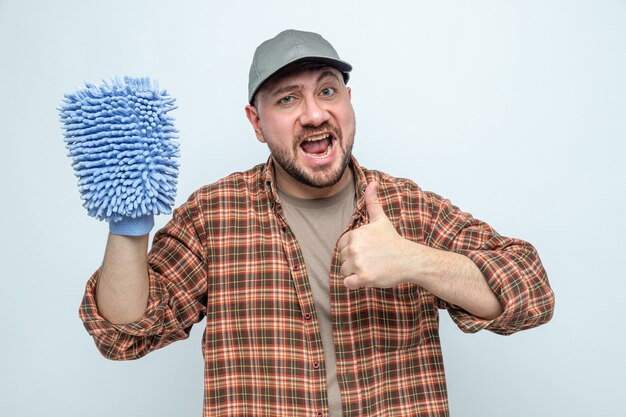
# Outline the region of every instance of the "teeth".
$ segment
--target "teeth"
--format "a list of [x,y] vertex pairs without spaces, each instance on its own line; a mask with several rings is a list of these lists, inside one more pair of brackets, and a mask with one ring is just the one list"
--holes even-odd
[[314,136],[307,138],[303,141],[308,142],[322,140],[327,138],[331,136],[330,135],[329,133],[324,133],[326,134],[322,134]]

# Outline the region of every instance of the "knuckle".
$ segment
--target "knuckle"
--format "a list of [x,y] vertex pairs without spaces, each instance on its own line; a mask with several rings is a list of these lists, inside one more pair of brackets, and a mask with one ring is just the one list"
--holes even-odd
[[363,273],[367,270],[365,262],[359,257],[354,259],[354,268],[355,270],[361,272],[359,273]]

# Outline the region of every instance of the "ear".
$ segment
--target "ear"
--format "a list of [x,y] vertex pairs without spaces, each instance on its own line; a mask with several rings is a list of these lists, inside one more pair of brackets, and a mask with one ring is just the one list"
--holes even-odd
[[263,135],[260,124],[261,124],[259,115],[258,111],[254,106],[250,105],[246,105],[245,109],[246,115],[252,126],[255,132],[258,141],[262,143],[267,143]]
[[346,87],[347,89],[348,95],[351,100],[351,89],[350,87]]

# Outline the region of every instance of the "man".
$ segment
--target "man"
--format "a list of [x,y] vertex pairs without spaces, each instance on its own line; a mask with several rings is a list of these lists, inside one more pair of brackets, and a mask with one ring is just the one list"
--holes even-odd
[[148,235],[133,237],[110,234],[103,264],[89,281],[79,314],[105,357],[131,360],[187,336],[192,325],[207,316],[203,350],[206,367],[204,416],[448,416],[446,385],[438,333],[438,308],[446,308],[462,330],[471,333],[484,328],[506,335],[547,322],[552,316],[554,298],[538,255],[529,243],[504,237],[435,194],[422,191],[415,183],[360,167],[351,153],[355,132],[355,118],[347,83],[352,66],[340,59],[332,46],[318,34],[288,30],[258,46],[250,71],[249,102],[245,110],[258,140],[268,145],[272,154],[266,164],[229,176],[194,193],[157,235],[147,256]]

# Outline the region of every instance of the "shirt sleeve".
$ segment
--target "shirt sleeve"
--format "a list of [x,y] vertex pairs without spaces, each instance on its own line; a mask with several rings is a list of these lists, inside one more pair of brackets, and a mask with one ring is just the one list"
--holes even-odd
[[107,358],[117,360],[135,359],[178,340],[187,338],[192,325],[198,322],[204,317],[206,310],[206,256],[198,234],[203,225],[193,195],[184,205],[174,211],[173,216],[166,226],[156,233],[148,257],[149,293],[147,308],[143,318],[135,322],[122,325],[113,324],[99,315],[96,300],[96,288],[99,274],[99,270],[94,273],[87,283],[86,290],[78,313],[88,333],[94,338],[97,348]]
[[486,329],[502,335],[507,335],[544,324],[551,319],[554,309],[554,295],[549,283],[546,272],[534,247],[523,240],[501,236],[487,224],[460,210],[449,201],[431,193],[426,193],[432,215],[427,244],[437,248],[455,252],[466,256],[477,265],[502,306],[504,313],[492,320],[481,319],[456,306],[438,299],[439,307],[448,309],[453,320],[463,332],[471,333]]

